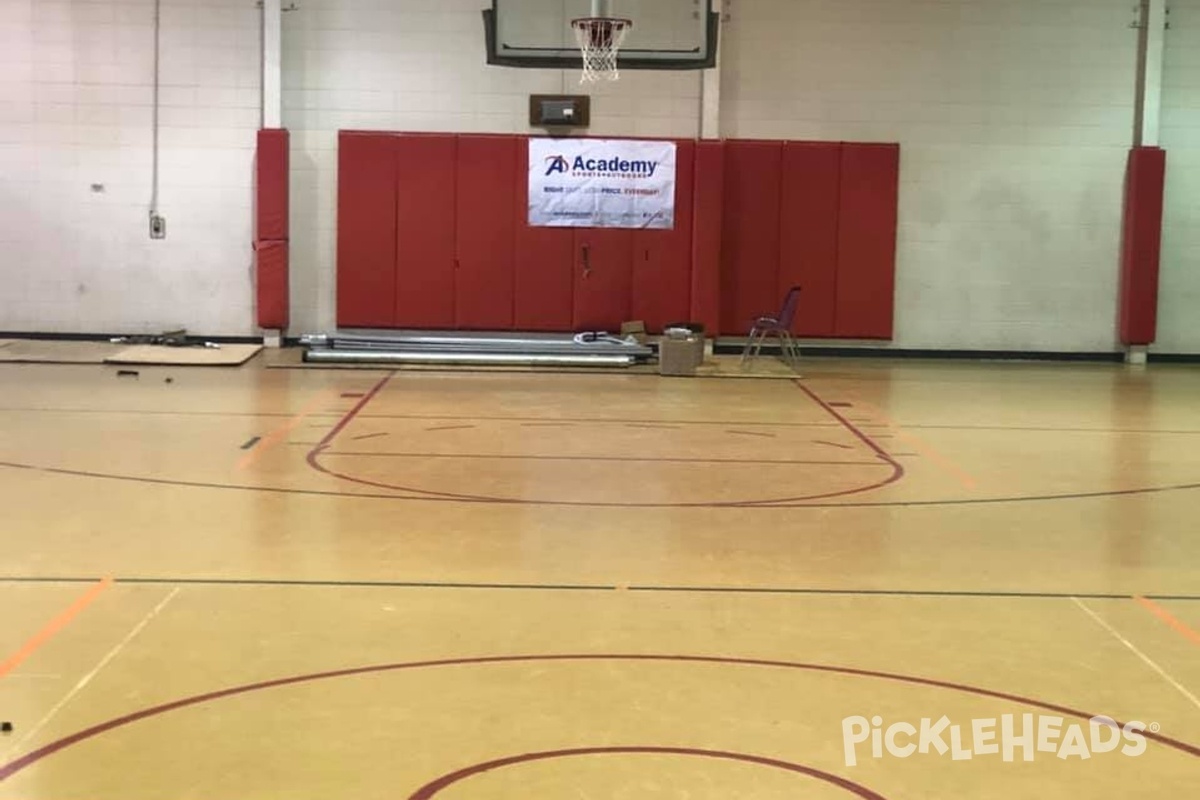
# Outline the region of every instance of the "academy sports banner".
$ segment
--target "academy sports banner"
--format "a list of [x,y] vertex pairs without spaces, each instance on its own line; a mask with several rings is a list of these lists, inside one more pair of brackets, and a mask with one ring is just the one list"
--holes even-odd
[[530,226],[670,229],[674,227],[676,163],[676,146],[675,142],[569,138],[549,139],[532,137],[529,141],[529,197],[528,220]]

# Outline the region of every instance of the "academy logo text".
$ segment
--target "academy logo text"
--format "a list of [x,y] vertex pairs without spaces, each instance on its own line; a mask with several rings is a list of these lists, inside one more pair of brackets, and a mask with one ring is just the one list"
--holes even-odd
[[972,720],[965,726],[954,724],[946,715],[937,720],[923,718],[915,725],[908,722],[895,722],[885,726],[882,717],[851,716],[841,721],[846,766],[853,767],[869,753],[871,758],[882,759],[886,754],[898,758],[907,758],[916,754],[947,756],[956,761],[999,755],[1006,762],[1013,762],[1019,755],[1026,762],[1034,761],[1037,754],[1046,753],[1063,760],[1075,758],[1086,760],[1097,754],[1119,753],[1127,757],[1139,756],[1146,751],[1147,741],[1143,731],[1158,732],[1159,726],[1134,721],[1122,725],[1109,717],[1096,716],[1084,723],[1065,724],[1063,717],[1024,714],[1019,717],[1009,714],[998,718]]
[[628,160],[615,157],[610,159],[575,157],[573,162],[560,154],[546,157],[547,168],[545,175],[562,174],[577,177],[610,177],[643,178],[653,177],[659,165],[658,161],[642,160]]

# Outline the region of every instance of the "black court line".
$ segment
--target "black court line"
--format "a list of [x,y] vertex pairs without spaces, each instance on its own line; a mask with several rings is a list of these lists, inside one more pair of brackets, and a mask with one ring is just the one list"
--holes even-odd
[[764,459],[660,457],[572,455],[452,453],[416,453],[349,451],[334,451],[326,450],[321,453],[322,457],[336,456],[438,459],[521,460],[652,463],[774,464],[779,465],[866,466],[880,466],[880,461],[856,461],[785,459]]
[[242,450],[248,450],[255,446],[261,439],[261,436],[255,436],[250,439],[245,443],[241,447]]
[[[522,417],[461,416],[439,416],[372,413],[358,414],[357,419],[403,419],[436,421],[447,420],[471,420],[489,422],[521,422],[547,426],[571,423],[624,424],[637,423],[706,426],[728,425],[778,427],[843,427],[836,422],[763,422],[732,420],[647,420],[635,421],[606,418],[571,418],[550,422]],[[1172,435],[1200,435],[1200,430],[1111,428],[1090,428],[1039,426],[956,425],[905,423],[903,427],[909,429],[979,431]],[[296,412],[183,411],[128,409],[87,409],[12,407],[0,408],[0,412],[139,415],[275,418],[292,418]],[[341,417],[344,412],[338,411],[309,412],[309,417],[322,416]],[[888,427],[886,422],[861,423],[860,427]],[[890,438],[891,434],[873,434],[873,438]]]
[[[1200,595],[1171,595],[1082,592],[887,589],[848,589],[800,587],[704,586],[577,584],[349,580],[143,577],[114,577],[114,583],[153,585],[269,586],[373,588],[392,588],[548,591],[620,591],[654,593],[744,594],[832,596],[980,598],[1013,599],[1056,599],[1131,600],[1137,597],[1161,601],[1200,601]],[[29,584],[73,584],[96,583],[97,577],[3,576],[0,583]]]
[[[983,498],[845,502],[816,502],[808,501],[764,503],[760,501],[734,501],[681,507],[692,508],[743,510],[750,508],[773,509],[811,509],[916,508],[997,505],[1015,503],[1039,503],[1072,500],[1106,499],[1131,496],[1143,496],[1200,490],[1200,482],[1130,489],[1041,495],[1005,496]],[[414,502],[498,502],[491,500],[448,498],[379,492],[357,492],[265,486],[148,477],[54,467],[18,462],[0,461],[0,468],[13,469],[61,476],[197,489],[235,491],[313,497],[348,498]],[[600,507],[604,505],[580,503],[576,505]],[[510,505],[520,505],[522,501],[512,501]]]
[[752,436],[766,438],[776,438],[775,434],[762,432],[734,430],[726,430],[725,433],[733,435]]

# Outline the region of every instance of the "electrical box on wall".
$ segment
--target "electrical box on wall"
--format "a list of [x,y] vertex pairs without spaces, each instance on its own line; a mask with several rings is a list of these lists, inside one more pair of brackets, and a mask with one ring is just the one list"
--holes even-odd
[[530,95],[530,125],[534,127],[560,128],[565,127],[587,127],[590,123],[590,97],[586,95]]

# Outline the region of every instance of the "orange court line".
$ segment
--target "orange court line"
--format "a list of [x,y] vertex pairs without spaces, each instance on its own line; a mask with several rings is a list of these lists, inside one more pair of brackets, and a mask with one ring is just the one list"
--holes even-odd
[[330,393],[328,389],[319,393],[294,416],[262,438],[238,461],[237,468],[242,471],[250,466],[268,449],[281,441],[313,412],[317,405],[327,400]]
[[31,656],[44,644],[60,631],[85,609],[113,582],[113,578],[104,578],[92,586],[70,606],[52,620],[11,656],[0,663],[0,677],[10,673]]
[[1137,595],[1134,599],[1141,605],[1156,616],[1179,634],[1196,644],[1200,644],[1200,634],[1175,617],[1163,608],[1147,598]]
[[973,490],[977,488],[977,484],[974,478],[950,459],[944,456],[936,449],[920,438],[904,430],[879,409],[872,404],[855,397],[855,403],[866,407],[874,415],[895,431],[897,435],[909,442],[915,448],[945,471],[955,476],[966,489]]

